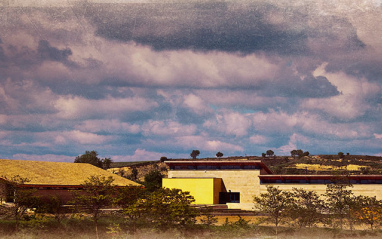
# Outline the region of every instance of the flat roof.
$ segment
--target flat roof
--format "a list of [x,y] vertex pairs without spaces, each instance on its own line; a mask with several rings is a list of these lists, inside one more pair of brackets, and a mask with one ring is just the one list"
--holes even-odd
[[331,180],[340,179],[363,180],[382,180],[382,175],[277,175],[273,174],[271,175],[259,175],[260,179],[264,179],[275,180],[279,179],[280,180]]
[[221,161],[165,161],[166,164],[170,166],[178,166],[185,165],[190,166],[207,165],[211,166],[228,165],[237,165],[241,166],[246,165],[253,165],[258,166],[269,174],[272,174],[272,171],[260,160],[241,160],[243,161],[238,160],[234,161],[223,160]]

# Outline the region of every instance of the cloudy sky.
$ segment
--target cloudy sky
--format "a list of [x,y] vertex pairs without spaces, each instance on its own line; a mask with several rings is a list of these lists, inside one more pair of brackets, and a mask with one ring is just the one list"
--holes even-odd
[[280,155],[289,155],[292,149],[302,149],[313,154],[336,154],[340,151],[352,154],[382,155],[382,0],[342,0],[334,1],[322,0],[192,1],[145,1],[109,0],[67,1],[1,0],[0,5],[0,158],[58,161],[72,161],[87,150],[95,150],[103,157],[110,157],[115,161],[158,160],[162,155],[171,158],[188,158],[193,148],[201,151],[200,157],[214,157],[219,150],[226,156],[243,155],[259,155],[269,149]]

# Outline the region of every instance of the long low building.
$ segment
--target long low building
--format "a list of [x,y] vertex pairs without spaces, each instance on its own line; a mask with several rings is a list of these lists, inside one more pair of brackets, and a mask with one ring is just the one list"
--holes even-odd
[[120,187],[131,186],[141,186],[140,184],[114,174],[102,169],[89,164],[83,163],[46,162],[42,161],[14,160],[4,159],[0,159],[0,202],[12,202],[13,194],[10,190],[9,184],[12,178],[19,177],[27,180],[27,181],[16,186],[29,189],[35,189],[37,195],[43,197],[56,196],[65,201],[71,200],[73,190],[82,190],[82,184],[91,176],[111,177],[114,179],[113,184]]
[[[163,178],[163,187],[170,188],[178,188],[189,192],[195,199],[195,204],[226,204],[228,208],[249,210],[253,210],[253,196],[266,192],[266,186],[271,185],[277,187],[282,190],[291,191],[295,188],[302,188],[306,190],[316,191],[319,194],[325,194],[327,184],[334,182],[339,178],[333,175],[275,175],[261,160],[244,160],[227,161],[165,161],[169,167],[168,178]],[[345,177],[353,186],[351,189],[355,195],[375,196],[382,200],[382,175],[350,175]]]

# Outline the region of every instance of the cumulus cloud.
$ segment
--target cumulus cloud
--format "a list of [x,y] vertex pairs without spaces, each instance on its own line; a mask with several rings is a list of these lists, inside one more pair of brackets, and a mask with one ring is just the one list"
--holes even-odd
[[196,125],[183,125],[177,122],[173,121],[155,121],[149,120],[149,121],[145,123],[142,127],[143,134],[147,135],[147,136],[151,135],[166,136],[178,136],[191,135],[195,134],[196,130]]
[[236,112],[224,112],[221,114],[217,114],[215,119],[211,119],[204,122],[203,126],[207,129],[212,129],[219,133],[219,132],[224,134],[225,135],[230,135],[238,137],[241,137],[247,135],[249,129],[252,125],[251,119],[247,116]]
[[101,132],[117,134],[131,133],[134,134],[141,132],[141,128],[140,125],[136,124],[131,124],[126,122],[122,122],[116,119],[106,119],[104,120],[86,120],[75,126],[76,130],[81,130],[87,132],[96,133]]
[[188,157],[192,149],[199,149],[205,157],[220,151],[227,155],[239,154],[258,155],[270,148],[281,154],[288,154],[294,146],[312,152],[327,153],[352,150],[368,154],[380,154],[380,135],[382,107],[381,64],[382,47],[380,40],[382,28],[379,22],[382,9],[373,0],[360,3],[344,0],[337,3],[317,1],[241,1],[237,3],[224,2],[176,1],[141,3],[104,3],[100,6],[99,1],[73,1],[51,4],[38,2],[38,7],[30,7],[29,0],[22,6],[6,8],[8,14],[0,14],[0,60],[0,149],[4,157],[15,157],[48,160],[58,160],[62,156],[76,155],[87,150],[97,150],[101,154],[114,155],[119,160],[158,159],[162,156]]
[[147,99],[138,97],[130,98],[116,98],[108,97],[105,99],[96,100],[92,100],[80,97],[74,96],[68,96],[64,97],[61,97],[53,104],[58,111],[57,115],[61,118],[71,119],[72,118],[83,118],[87,119],[104,114],[106,116],[110,114],[121,114],[140,111],[145,111],[157,106],[157,102],[151,102]]
[[75,157],[64,155],[48,154],[44,155],[26,154],[14,154],[12,157],[12,159],[24,160],[41,161],[61,162],[70,162],[70,163],[74,162]]
[[138,149],[140,148],[136,149],[133,155],[114,155],[110,157],[116,162],[120,162],[139,161],[155,161],[159,160],[162,156],[165,156],[161,153],[155,152],[151,152],[144,149]]

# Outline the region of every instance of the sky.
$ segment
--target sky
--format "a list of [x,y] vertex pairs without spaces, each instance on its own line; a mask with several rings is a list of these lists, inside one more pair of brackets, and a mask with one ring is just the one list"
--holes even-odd
[[185,1],[71,0],[64,1],[46,0],[5,0],[0,2],[0,158],[69,162],[86,151],[96,150],[101,157],[108,157],[115,161],[159,160],[163,156],[170,158],[190,158],[191,150],[200,150],[200,157],[214,157],[219,150],[226,156],[260,155],[270,149],[277,155],[289,155],[292,149],[302,149],[315,155],[344,153],[382,156],[382,0],[335,0],[281,0],[225,1],[189,0]]

